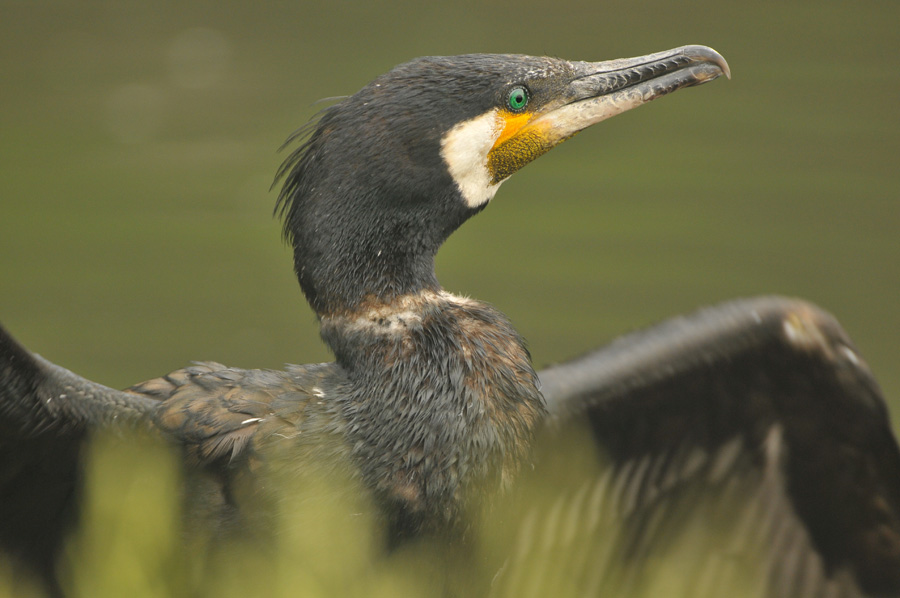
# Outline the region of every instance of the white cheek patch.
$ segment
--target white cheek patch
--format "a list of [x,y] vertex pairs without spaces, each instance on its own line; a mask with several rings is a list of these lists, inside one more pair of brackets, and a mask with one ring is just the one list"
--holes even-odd
[[447,165],[449,172],[459,188],[466,205],[472,208],[477,208],[490,201],[501,183],[492,183],[492,177],[489,171],[487,161],[489,153],[503,129],[503,120],[497,110],[492,110],[475,118],[459,123],[444,135],[441,144],[441,155]]

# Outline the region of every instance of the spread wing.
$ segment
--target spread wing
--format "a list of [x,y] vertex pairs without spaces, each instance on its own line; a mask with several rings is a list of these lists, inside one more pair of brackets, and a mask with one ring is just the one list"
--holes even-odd
[[[573,595],[636,596],[900,596],[900,455],[877,384],[835,319],[808,304],[776,297],[727,303],[623,338],[603,349],[539,373],[552,418],[540,451],[531,492],[545,491],[545,505],[536,508],[534,498],[516,539],[517,551],[503,573],[505,595],[533,595],[536,587],[570,588]],[[584,458],[584,438],[599,449],[597,458],[567,477],[560,473]]]
[[54,563],[64,535],[76,515],[73,497],[78,491],[80,454],[84,439],[91,429],[102,427],[138,428],[149,426],[156,401],[131,393],[114,390],[86,380],[27,351],[0,326],[0,477],[0,549],[19,560],[46,579],[52,580]]
[[[295,436],[302,420],[309,415],[310,397],[325,383],[335,366],[329,364],[293,367],[284,372],[233,369],[214,363],[201,363],[143,383],[124,391],[111,389],[78,376],[27,351],[0,326],[0,554],[12,557],[44,581],[51,594],[59,594],[54,567],[66,535],[76,522],[82,481],[82,452],[87,438],[94,432],[108,430],[121,432],[145,430],[172,440],[182,448],[189,468],[210,472],[191,485],[187,509],[212,527],[235,521],[230,485],[235,471],[248,471],[260,442]],[[312,417],[330,417],[320,409]]]

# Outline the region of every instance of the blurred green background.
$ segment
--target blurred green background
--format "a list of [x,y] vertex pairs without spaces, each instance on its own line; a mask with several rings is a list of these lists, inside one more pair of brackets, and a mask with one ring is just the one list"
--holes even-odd
[[30,348],[87,377],[118,388],[176,369],[193,360],[215,360],[240,367],[271,367],[330,359],[291,272],[291,259],[272,213],[276,193],[269,190],[284,138],[317,111],[320,98],[349,94],[396,64],[419,55],[512,51],[593,60],[638,55],[691,43],[712,45],[729,60],[734,78],[677,94],[597,126],[550,153],[506,182],[489,208],[453,236],[439,256],[439,276],[448,290],[490,301],[509,315],[527,338],[538,365],[564,359],[671,315],[738,296],[775,293],[806,297],[838,315],[892,398],[900,398],[896,337],[900,330],[900,167],[900,44],[896,31],[900,10],[897,2],[577,2],[341,2],[322,0],[272,3],[4,2],[0,19],[0,320]]
[[[375,76],[416,55],[476,52],[516,52],[592,60],[638,55],[692,43],[712,45],[727,57],[735,78],[674,95],[586,131],[506,182],[489,208],[452,237],[439,256],[439,277],[449,290],[490,301],[508,314],[527,338],[538,365],[566,359],[626,332],[697,307],[741,296],[776,293],[805,297],[836,313],[876,372],[900,419],[900,386],[896,337],[900,330],[900,167],[900,3],[867,1],[655,2],[336,2],[15,2],[0,0],[0,320],[31,349],[87,377],[119,388],[207,358],[246,368],[328,360],[313,316],[300,295],[273,211],[275,193],[269,190],[283,139],[316,112],[320,98],[351,94]],[[173,477],[167,464],[135,448],[107,450],[93,465],[87,530],[72,541],[68,583],[76,596],[122,595],[122,584],[145,588],[134,595],[169,596],[185,549],[171,527]],[[209,595],[252,595],[260,578],[243,574],[259,563],[224,567],[212,575]],[[285,562],[308,564],[307,550],[320,551],[319,536],[299,542],[288,533]],[[268,595],[296,595],[302,571],[276,579]],[[0,595],[22,595],[22,588],[4,586],[0,569]],[[383,595],[401,595],[388,575]],[[379,595],[369,584],[361,595]]]

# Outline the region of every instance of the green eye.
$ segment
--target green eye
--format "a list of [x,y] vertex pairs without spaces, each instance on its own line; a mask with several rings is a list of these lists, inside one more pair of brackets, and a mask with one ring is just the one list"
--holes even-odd
[[529,99],[527,90],[523,86],[519,86],[512,89],[509,94],[507,101],[507,105],[512,111],[517,112],[523,109],[527,104]]

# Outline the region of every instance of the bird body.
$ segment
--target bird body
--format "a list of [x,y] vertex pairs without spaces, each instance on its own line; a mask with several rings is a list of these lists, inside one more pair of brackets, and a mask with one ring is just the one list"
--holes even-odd
[[[368,499],[388,551],[426,539],[459,552],[437,565],[452,591],[454,579],[469,576],[484,516],[512,521],[514,530],[503,570],[489,587],[481,578],[473,582],[477,594],[518,595],[517,585],[553,591],[552,584],[532,582],[534,569],[572,571],[576,595],[635,595],[660,542],[722,495],[734,500],[744,526],[733,532],[733,544],[762,553],[759,575],[769,595],[900,595],[900,457],[876,383],[844,334],[828,316],[802,302],[771,298],[730,304],[632,336],[576,361],[536,373],[524,341],[503,314],[483,302],[450,294],[436,280],[434,257],[448,235],[489,203],[503,181],[525,165],[588,126],[682,88],[730,75],[725,59],[708,47],[688,46],[641,57],[593,63],[514,55],[427,57],[404,63],[333,106],[288,141],[302,140],[277,175],[284,183],[277,203],[301,288],[320,322],[322,338],[336,358],[332,363],[288,367],[285,371],[238,369],[202,362],[119,392],[93,383],[33,355],[0,328],[0,548],[31,566],[52,593],[62,593],[56,565],[68,532],[78,524],[84,444],[97,431],[147,431],[167,440],[183,456],[187,524],[213,534],[256,532],[270,504],[291,500],[272,490],[271,475],[345,477]],[[555,463],[580,453],[606,455],[607,471],[557,485]],[[544,537],[507,505],[532,481],[550,492],[551,506],[523,498],[543,518]],[[571,523],[561,541],[555,524],[564,508]],[[707,594],[721,595],[732,587],[723,577]],[[590,448],[563,446],[584,432]],[[740,532],[759,520],[760,534]],[[614,532],[600,523],[611,518],[619,522]]]
[[[212,363],[199,364],[132,387],[128,390],[160,401],[152,416],[157,427],[185,448],[194,467],[213,469],[227,479],[254,470],[263,455],[286,453],[293,467],[352,465],[352,473],[372,492],[391,529],[390,537],[405,537],[425,533],[462,534],[465,515],[476,498],[509,489],[531,446],[536,429],[545,416],[544,403],[524,343],[503,315],[483,303],[429,290],[417,296],[400,298],[390,306],[372,307],[359,314],[323,319],[323,334],[338,357],[337,363],[292,367],[286,371],[239,370]],[[226,482],[217,504],[230,514],[234,497],[225,495]]]

